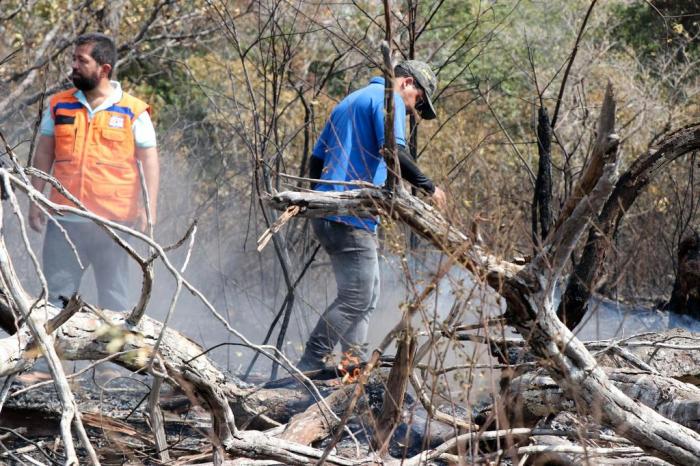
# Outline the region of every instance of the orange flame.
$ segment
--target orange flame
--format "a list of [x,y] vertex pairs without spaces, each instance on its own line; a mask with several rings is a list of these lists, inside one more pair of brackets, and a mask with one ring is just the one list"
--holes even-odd
[[[359,378],[362,370],[359,368],[360,358],[349,352],[344,352],[339,364],[338,364],[337,368],[341,377],[342,383],[347,384],[356,382]],[[349,370],[351,366],[356,366],[351,371]]]

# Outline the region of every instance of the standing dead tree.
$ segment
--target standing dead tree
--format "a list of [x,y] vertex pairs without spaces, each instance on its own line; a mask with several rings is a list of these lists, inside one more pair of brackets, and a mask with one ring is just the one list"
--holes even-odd
[[700,237],[697,232],[692,232],[681,240],[679,245],[678,260],[678,270],[670,300],[667,304],[666,307],[675,312],[688,315],[695,317],[700,316],[700,302],[698,301],[699,295],[700,278],[698,275],[700,264]]

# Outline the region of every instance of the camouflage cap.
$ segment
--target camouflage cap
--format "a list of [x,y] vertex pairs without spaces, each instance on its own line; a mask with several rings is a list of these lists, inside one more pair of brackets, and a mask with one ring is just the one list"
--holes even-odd
[[436,118],[436,112],[432,102],[432,98],[437,88],[437,79],[434,73],[428,64],[424,62],[416,60],[407,60],[398,64],[397,67],[402,69],[415,79],[424,92],[424,97],[420,104],[415,108],[422,118],[428,120]]

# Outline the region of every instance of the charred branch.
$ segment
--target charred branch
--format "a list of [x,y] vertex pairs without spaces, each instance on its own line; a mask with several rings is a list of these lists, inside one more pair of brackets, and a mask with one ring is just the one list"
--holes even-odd
[[694,124],[678,130],[664,138],[646,153],[640,156],[618,180],[612,193],[605,203],[601,212],[598,216],[594,226],[590,229],[580,261],[571,275],[557,313],[567,324],[568,328],[573,328],[581,321],[587,310],[587,305],[601,266],[625,214],[653,178],[667,165],[678,158],[700,148],[700,124]]
[[547,237],[552,221],[552,182],[551,167],[552,163],[551,154],[552,131],[547,110],[545,107],[539,107],[538,112],[537,137],[538,151],[539,157],[537,178],[535,184],[532,208],[532,225],[533,243],[538,244],[542,239]]

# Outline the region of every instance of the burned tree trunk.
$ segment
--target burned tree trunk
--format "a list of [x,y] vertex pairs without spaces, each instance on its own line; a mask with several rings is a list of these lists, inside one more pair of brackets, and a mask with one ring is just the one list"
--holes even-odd
[[678,259],[678,269],[673,288],[670,300],[665,308],[678,314],[687,315],[700,320],[700,235],[696,232],[692,232],[685,237],[679,244]]
[[552,199],[551,150],[552,130],[547,109],[541,106],[538,110],[537,138],[539,159],[538,166],[538,172],[533,199],[532,212],[532,227],[533,243],[537,244],[548,235],[552,220]]
[[398,341],[398,347],[393,367],[388,378],[381,411],[377,419],[375,437],[376,446],[382,456],[386,453],[391,436],[398,424],[409,379],[414,363],[416,349],[416,342],[409,325],[405,330]]

